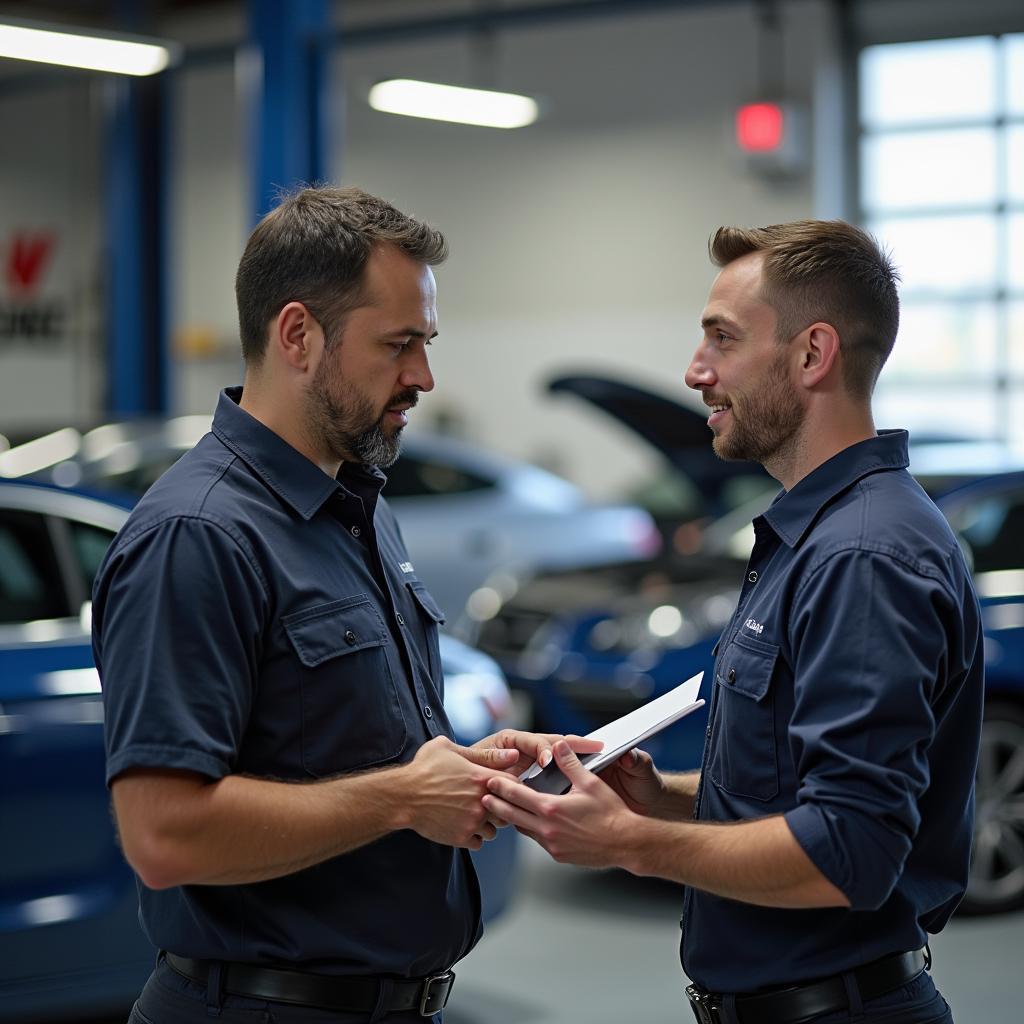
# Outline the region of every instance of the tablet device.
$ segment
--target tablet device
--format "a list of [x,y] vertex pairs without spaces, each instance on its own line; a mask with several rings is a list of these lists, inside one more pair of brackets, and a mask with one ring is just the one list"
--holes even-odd
[[[703,673],[699,673],[675,688],[624,716],[588,734],[588,738],[600,740],[604,743],[603,749],[595,753],[579,755],[580,762],[591,771],[599,772],[633,747],[704,705],[704,700],[697,697]],[[553,760],[543,769],[535,765],[521,777],[521,782],[537,792],[559,795],[567,791],[572,785]]]

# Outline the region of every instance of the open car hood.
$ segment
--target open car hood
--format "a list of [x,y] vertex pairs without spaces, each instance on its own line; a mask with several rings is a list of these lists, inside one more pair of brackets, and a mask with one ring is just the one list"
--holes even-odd
[[590,374],[570,374],[552,379],[547,386],[551,393],[568,393],[586,401],[631,429],[650,444],[699,489],[712,513],[722,510],[724,487],[738,477],[768,478],[760,464],[743,461],[724,461],[714,454],[705,415],[674,400],[634,384]]

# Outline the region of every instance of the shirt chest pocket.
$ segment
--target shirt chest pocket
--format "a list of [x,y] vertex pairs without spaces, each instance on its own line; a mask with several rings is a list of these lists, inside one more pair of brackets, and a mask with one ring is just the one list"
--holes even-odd
[[303,767],[313,776],[322,777],[386,762],[400,755],[407,743],[408,733],[388,654],[393,642],[377,609],[364,594],[285,615],[281,621],[299,663],[297,670],[301,694],[301,746]]
[[409,581],[406,585],[415,602],[424,649],[427,653],[429,674],[439,692],[443,692],[443,683],[438,634],[438,628],[446,622],[444,614],[424,585],[418,581]]
[[775,716],[775,703],[771,685],[774,668],[779,652],[779,645],[739,635],[721,654],[716,665],[716,684],[718,688],[716,735],[710,765],[712,780],[720,788],[732,794],[760,801],[772,800],[779,792],[779,771]]

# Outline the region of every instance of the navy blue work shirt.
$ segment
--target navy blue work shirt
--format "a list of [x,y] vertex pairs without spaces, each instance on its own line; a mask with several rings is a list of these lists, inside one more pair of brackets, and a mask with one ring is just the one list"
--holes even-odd
[[688,977],[710,992],[747,992],[836,974],[894,952],[916,950],[944,926],[965,891],[972,836],[974,787],[983,699],[983,643],[979,608],[963,553],[946,520],[909,473],[906,431],[888,431],[845,449],[779,496],[754,523],[756,539],[736,612],[718,644],[708,731],[695,814],[700,821],[729,822],[781,814],[810,861],[850,900],[851,908],[769,909],[688,888],[684,900],[681,958]]
[[[416,575],[393,515],[378,494],[386,479],[378,469],[345,463],[336,481],[238,406],[240,387],[222,393],[211,431],[145,494],[110,547],[94,586],[94,647],[105,703],[108,783],[130,768],[185,769],[215,780],[234,773],[302,783],[410,760],[425,741],[452,731],[444,712],[437,626],[442,614]],[[469,855],[402,829],[361,848],[289,875],[252,884],[184,886],[155,892],[139,884],[141,922],[153,945],[183,956],[253,963],[289,963],[326,974],[423,976],[444,970],[468,952],[480,934],[480,894]]]

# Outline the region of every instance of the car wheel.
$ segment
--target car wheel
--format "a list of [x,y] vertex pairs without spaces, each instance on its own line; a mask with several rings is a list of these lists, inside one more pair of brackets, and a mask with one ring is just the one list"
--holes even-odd
[[978,915],[1006,912],[1024,906],[1024,709],[1012,703],[992,702],[986,706],[982,728],[976,794],[976,818],[968,889],[961,906],[962,913]]

